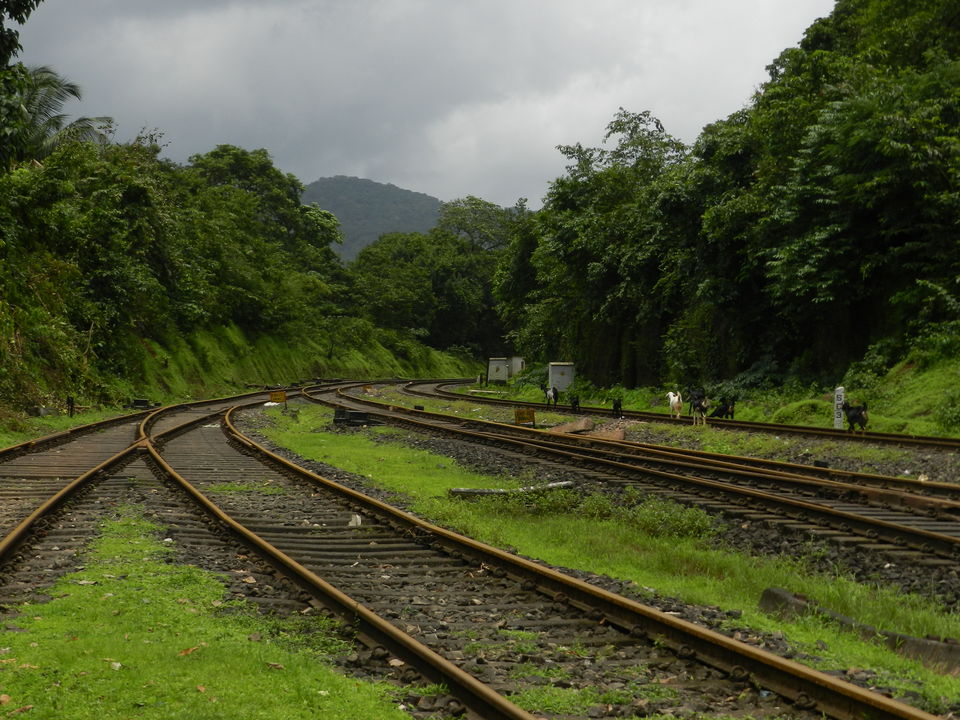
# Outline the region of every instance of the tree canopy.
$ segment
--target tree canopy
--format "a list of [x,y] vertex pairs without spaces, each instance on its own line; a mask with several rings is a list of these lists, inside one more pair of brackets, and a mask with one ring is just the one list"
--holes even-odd
[[926,325],[947,318],[927,312],[932,288],[956,288],[960,270],[957,236],[960,196],[960,57],[960,16],[949,0],[898,3],[893,0],[838,0],[833,14],[811,25],[798,47],[786,49],[768,68],[769,78],[747,108],[707,126],[689,149],[674,139],[649,111],[632,113],[620,108],[603,138],[617,140],[611,149],[568,145],[558,148],[570,161],[565,175],[552,182],[544,205],[511,240],[498,273],[498,309],[519,352],[539,358],[574,360],[583,375],[598,382],[703,384],[740,376],[838,378],[849,363],[880,343],[895,353]]
[[[785,49],[768,67],[768,78],[745,108],[706,126],[689,147],[672,136],[652,111],[617,110],[595,148],[577,142],[557,147],[567,162],[564,174],[550,182],[542,209],[502,208],[473,196],[441,204],[433,229],[382,233],[345,267],[334,252],[343,239],[336,214],[315,204],[302,205],[303,184],[274,166],[268,152],[221,145],[180,165],[160,158],[159,137],[148,134],[124,145],[95,134],[97,119],[68,122],[59,106],[80,89],[51,70],[6,65],[0,79],[0,393],[4,397],[32,381],[28,368],[42,363],[71,373],[124,372],[137,338],[157,338],[232,323],[251,333],[379,326],[402,345],[410,339],[479,356],[521,353],[531,363],[565,359],[577,363],[579,376],[603,385],[746,383],[785,378],[833,381],[865,354],[893,357],[918,337],[956,337],[960,299],[960,132],[960,20],[954,0],[838,0],[832,13],[809,27],[798,46]],[[38,2],[5,2],[0,18],[25,19]],[[15,33],[2,30],[7,62],[19,48]]]

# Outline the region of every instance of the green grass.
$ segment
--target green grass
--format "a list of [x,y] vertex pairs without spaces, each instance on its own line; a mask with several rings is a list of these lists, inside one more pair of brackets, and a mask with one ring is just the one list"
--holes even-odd
[[[941,357],[934,361],[922,363],[903,361],[887,369],[883,368],[876,372],[863,372],[852,366],[846,378],[838,379],[836,385],[844,384],[847,398],[856,405],[867,401],[870,418],[869,430],[907,434],[960,437],[960,412],[956,409],[960,396],[960,359]],[[803,386],[791,382],[786,387],[742,388],[726,387],[707,388],[709,398],[736,395],[736,419],[755,422],[769,422],[826,427],[833,427],[833,386]],[[624,410],[668,413],[666,391],[678,389],[674,386],[634,388],[599,388],[578,380],[571,392],[578,394],[582,406],[610,409],[612,397],[621,397]],[[478,389],[503,391],[505,399],[543,402],[543,393],[531,378],[542,376],[544,371],[535,369],[527,376],[519,376],[505,385],[484,386]],[[462,388],[466,394],[470,388]]]
[[[368,436],[359,433],[351,434],[312,432],[305,435],[291,416],[278,411],[270,414],[274,417],[281,417],[287,421],[270,431],[270,437],[280,445],[302,448],[304,456],[325,463],[339,466],[355,474],[380,481],[388,474],[390,479],[383,483],[384,487],[418,496],[429,497],[456,487],[502,487],[505,483],[514,488],[516,481],[509,478],[493,477],[458,468],[452,460],[440,457],[424,450],[383,443],[374,443]],[[332,419],[332,412],[313,406],[299,408],[300,422],[309,427],[318,422],[326,424]],[[369,436],[388,436],[403,432],[389,427],[374,427],[369,430]]]
[[80,425],[93,423],[131,412],[118,408],[98,408],[75,413],[72,418],[65,414],[43,417],[20,417],[8,416],[0,422],[0,448],[4,448],[24,442],[28,440],[61,432]]
[[[470,398],[458,400],[410,395],[392,387],[375,388],[366,397],[381,403],[411,408],[415,405],[422,406],[425,411],[439,413],[454,414],[461,417],[478,419],[487,421],[512,424],[515,420],[514,408],[475,401]],[[543,409],[535,409],[535,423],[539,426],[551,426],[567,422],[572,419],[569,414],[549,411],[545,405]]]
[[[200,398],[222,397],[247,392],[250,385],[290,385],[319,377],[372,378],[466,377],[477,376],[479,362],[430,348],[398,333],[376,328],[362,321],[340,320],[324,328],[308,328],[298,334],[297,328],[274,329],[274,334],[250,336],[235,325],[215,327],[186,336],[172,335],[161,340],[141,338],[131,333],[124,344],[126,351],[126,376],[98,375],[89,370],[78,374],[73,366],[68,374],[63,368],[42,366],[16,369],[25,378],[33,379],[0,398],[0,448],[15,443],[12,438],[37,436],[25,434],[29,422],[22,411],[31,404],[65,409],[66,396],[74,395],[79,406],[106,407],[127,405],[133,398],[145,398],[164,405]],[[292,334],[298,337],[296,344],[289,341]]]
[[336,673],[326,659],[344,648],[326,618],[300,617],[289,620],[258,615],[235,603],[223,604],[224,586],[216,577],[195,567],[167,563],[172,550],[154,537],[156,529],[133,508],[123,508],[116,518],[104,523],[103,534],[86,555],[84,570],[63,577],[52,590],[53,601],[22,606],[0,637],[0,715],[6,717],[24,708],[24,717],[52,720],[100,720],[110,718],[221,720],[226,717],[253,720],[409,718],[397,708],[389,687],[362,683]]
[[[704,450],[710,452],[747,457],[761,457],[790,462],[810,462],[814,460],[841,456],[859,462],[861,472],[880,472],[879,468],[895,464],[909,469],[914,463],[915,451],[893,447],[878,447],[874,445],[805,438],[801,436],[786,434],[732,432],[715,426],[695,427],[685,424],[661,423],[646,423],[647,442]],[[404,394],[396,389],[374,389],[368,397],[382,403],[407,407],[422,405],[427,410],[467,418],[513,424],[513,409],[466,400],[461,401],[438,398],[421,398]],[[537,412],[537,426],[544,428],[567,422],[571,419],[569,415],[550,412]]]
[[[811,571],[803,559],[749,557],[725,550],[713,534],[695,520],[670,510],[653,502],[645,522],[604,510],[602,500],[577,504],[562,493],[545,493],[541,501],[526,509],[521,502],[488,498],[475,503],[448,498],[447,490],[454,487],[514,487],[537,479],[487,477],[459,467],[453,460],[400,445],[374,441],[374,435],[394,435],[403,431],[381,428],[345,434],[323,432],[331,418],[331,411],[314,406],[302,407],[295,418],[275,410],[268,413],[277,426],[266,431],[271,439],[303,455],[362,475],[378,485],[409,497],[415,513],[480,540],[558,565],[606,574],[684,601],[742,611],[741,623],[766,632],[784,632],[792,644],[822,658],[822,668],[866,667],[878,671],[881,683],[922,693],[929,708],[936,712],[942,697],[953,703],[960,700],[960,679],[936,674],[921,665],[843,631],[826,621],[808,618],[787,624],[756,609],[761,593],[766,587],[783,587],[802,594],[823,606],[879,628],[919,636],[960,637],[960,616],[947,613],[928,598],[860,584],[842,575],[824,576]],[[597,511],[588,516],[583,507]]]
[[236,482],[215,484],[208,487],[207,491],[211,493],[233,494],[254,493],[262,495],[284,495],[287,491],[283,488],[271,485],[269,480],[258,481],[250,481],[242,483]]

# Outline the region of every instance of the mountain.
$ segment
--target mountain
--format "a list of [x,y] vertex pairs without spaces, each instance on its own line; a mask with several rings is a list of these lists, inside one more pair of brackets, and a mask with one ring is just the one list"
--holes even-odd
[[345,261],[353,260],[362,248],[377,240],[382,234],[394,232],[426,232],[436,226],[442,201],[432,196],[365,179],[339,175],[333,177],[321,178],[307,185],[301,200],[305,204],[316,202],[319,207],[332,213],[339,219],[344,238],[343,246],[334,248]]

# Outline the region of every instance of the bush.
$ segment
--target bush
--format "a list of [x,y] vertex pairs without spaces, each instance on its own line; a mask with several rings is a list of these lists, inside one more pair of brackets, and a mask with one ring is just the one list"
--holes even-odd
[[925,327],[916,339],[908,356],[908,360],[915,363],[921,368],[927,368],[936,364],[942,360],[949,360],[960,355],[960,322],[952,321]]
[[578,514],[584,517],[599,519],[609,519],[615,516],[617,512],[617,508],[611,496],[597,493],[589,495],[582,501],[578,509]]
[[868,393],[875,391],[885,378],[892,363],[891,356],[892,348],[889,343],[882,342],[870,346],[861,361],[853,362],[849,367],[842,380],[842,385],[848,388],[857,387]]
[[948,392],[934,410],[934,420],[939,428],[946,432],[951,432],[960,430],[960,391],[953,390]]
[[822,426],[832,422],[833,414],[833,404],[820,400],[809,399],[791,403],[775,411],[770,420],[775,423],[802,425]]
[[707,539],[714,536],[717,532],[712,519],[705,511],[695,508],[689,508],[672,501],[659,498],[651,498],[629,509],[628,514],[629,522],[636,528],[649,535],[656,537],[691,538]]

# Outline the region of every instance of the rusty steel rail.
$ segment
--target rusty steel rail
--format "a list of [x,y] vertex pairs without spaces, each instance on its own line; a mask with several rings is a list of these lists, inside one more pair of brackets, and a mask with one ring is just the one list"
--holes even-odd
[[[845,532],[853,532],[872,540],[878,539],[950,558],[960,557],[960,538],[946,534],[840,510],[824,504],[814,503],[725,482],[637,466],[619,459],[602,458],[560,448],[546,448],[544,437],[557,438],[556,434],[545,431],[474,419],[464,420],[445,414],[414,410],[347,394],[355,385],[337,389],[337,394],[346,402],[376,408],[370,413],[389,421],[402,418],[402,422],[426,430],[441,430],[486,442],[493,441],[529,451],[542,451],[578,465],[590,465],[622,473],[631,473],[657,478],[673,487],[684,486],[698,491],[745,499],[757,506],[791,517],[816,518],[818,522]],[[917,496],[914,506],[932,508],[932,499]],[[310,389],[304,389],[303,394],[309,399],[335,406],[337,402],[327,402],[317,398]],[[893,499],[889,493],[879,490],[871,490],[876,499]],[[851,484],[850,492],[869,495],[868,489]],[[464,429],[463,424],[490,428],[483,432]],[[518,430],[537,439],[533,440],[516,437]],[[911,500],[900,495],[898,502],[906,506]],[[755,477],[763,477],[762,473],[751,471]],[[948,511],[954,503],[945,503]],[[770,480],[778,480],[771,473]],[[430,418],[429,422],[417,418]]]
[[103,461],[72,480],[40,505],[13,529],[0,539],[0,560],[7,558],[29,533],[40,520],[53,512],[64,502],[90,481],[102,473],[114,467],[136,451],[138,445],[131,445],[119,453]]
[[[852,432],[819,427],[711,418],[708,423],[714,427],[757,432],[790,434],[849,441],[938,448],[949,450],[960,450],[960,438],[877,432],[872,431]],[[472,381],[459,380],[454,382],[438,383],[431,381],[413,381],[407,384],[406,391],[414,395],[464,400],[484,403],[569,413],[569,408],[562,406],[555,407],[536,402],[508,400],[476,396],[444,390],[442,386],[465,384]],[[622,412],[624,419],[630,419],[687,425],[692,423],[692,417],[674,418],[665,413],[626,410]],[[611,411],[606,408],[581,406],[580,414],[610,415]],[[436,389],[433,393],[415,389],[414,385],[436,384]]]
[[[154,443],[207,419],[195,419],[144,442],[144,448],[163,471],[171,478],[209,514],[231,530],[247,545],[254,548],[273,565],[296,581],[348,624],[357,626],[362,634],[417,669],[433,682],[446,684],[452,693],[480,717],[492,720],[535,720],[534,716],[520,708],[506,698],[402,631],[341,591],[226,514],[165,461]],[[236,442],[269,458],[286,469],[302,476],[307,471],[267,451],[239,432],[233,425],[231,417],[236,408],[232,408],[223,415],[229,433]]]
[[66,441],[78,435],[130,421],[135,418],[144,415],[150,411],[141,411],[73,427],[66,430],[35,438],[10,446],[0,449],[0,461],[24,453],[37,451],[44,447]]
[[339,494],[364,510],[388,517],[392,522],[408,527],[412,535],[432,538],[450,552],[470,557],[477,561],[502,568],[512,579],[533,584],[542,593],[585,610],[597,610],[606,621],[639,638],[651,638],[669,647],[683,657],[693,657],[736,678],[752,678],[757,684],[793,701],[799,708],[812,709],[841,720],[931,720],[935,717],[911,706],[840,680],[832,676],[589,584],[533,562],[435,525],[307,470],[270,451],[241,433],[231,424],[229,430],[238,442],[283,468]]
[[[638,637],[648,636],[674,649],[680,656],[695,657],[736,677],[752,677],[757,683],[793,701],[798,707],[815,709],[830,716],[846,720],[932,720],[935,716],[701,627],[494,548],[436,526],[314,474],[276,455],[235,430],[230,423],[234,440],[288,470],[347,496],[351,502],[391,519],[419,537],[429,534],[446,549],[504,567],[514,579],[533,583],[541,592],[578,607],[597,609],[611,623]],[[429,666],[425,675],[449,684],[483,718],[514,720],[530,720],[534,718],[466,673],[390,625],[379,628],[380,619],[301,566],[252,533],[248,540],[272,561],[289,569],[293,576],[321,592],[329,608],[363,623],[363,631],[418,668]],[[0,548],[7,553],[39,518],[45,516],[75,490],[131,453],[148,453],[158,465],[171,472],[155,445],[155,441],[221,414],[222,410],[194,418],[151,439],[148,419],[142,421],[140,439],[118,454],[84,473],[43,504],[3,540]],[[177,482],[212,514],[242,537],[248,537],[241,526],[204,499],[181,478]]]
[[[147,436],[144,430],[148,422],[164,413],[181,408],[228,401],[233,398],[220,398],[168,406],[119,416],[75,427],[71,429],[10,446],[0,451],[0,459],[24,453],[39,452],[43,447],[56,444],[85,433],[127,422],[138,417],[142,418],[139,431],[139,437],[124,449],[70,480],[58,491],[40,505],[14,528],[0,539],[0,560],[9,556],[41,519],[48,516],[91,480],[121,463],[129,456],[143,450],[147,441]],[[261,391],[237,396],[241,398],[263,395]]]

